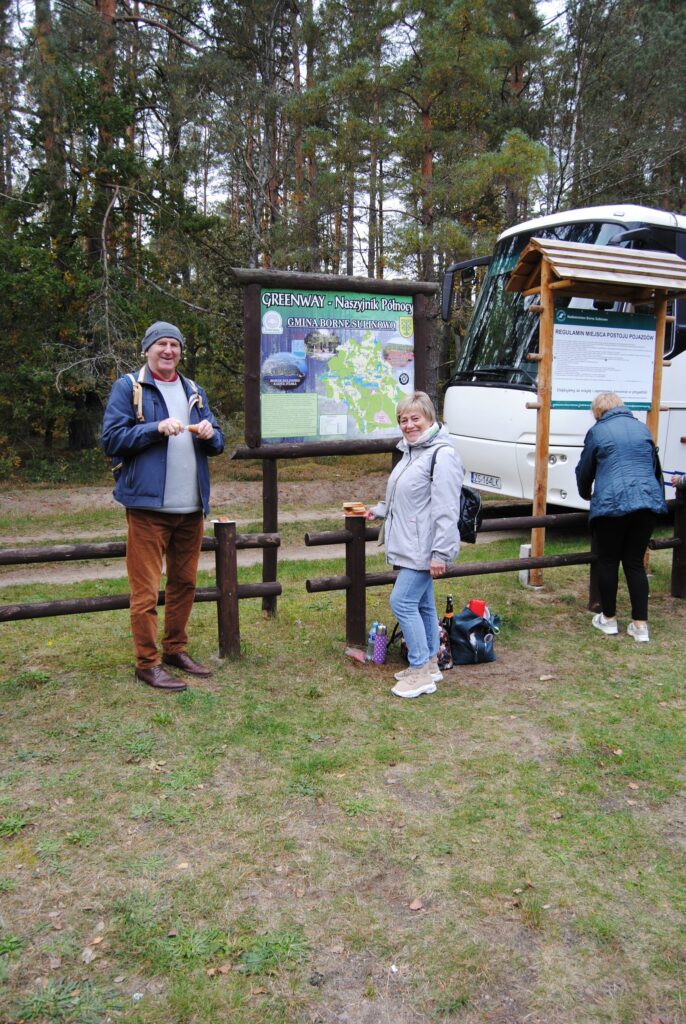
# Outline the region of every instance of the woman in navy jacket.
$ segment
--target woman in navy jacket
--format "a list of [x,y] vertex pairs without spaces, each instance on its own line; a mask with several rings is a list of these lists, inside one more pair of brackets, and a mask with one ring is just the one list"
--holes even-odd
[[617,634],[616,604],[619,563],[623,567],[631,600],[632,618],[626,630],[638,642],[648,642],[648,582],[644,566],[644,555],[658,515],[667,511],[655,445],[647,427],[635,418],[615,392],[601,392],[590,406],[597,423],[587,432],[581,457],[575,471],[580,497],[590,501],[589,520],[596,544],[599,587],[602,611],[593,617],[592,625],[607,635]]

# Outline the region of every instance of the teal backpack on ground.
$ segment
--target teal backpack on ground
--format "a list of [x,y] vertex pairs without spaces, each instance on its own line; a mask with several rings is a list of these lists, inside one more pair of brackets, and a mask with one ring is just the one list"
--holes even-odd
[[450,642],[453,664],[458,665],[496,661],[494,640],[500,628],[500,617],[495,614],[489,617],[480,616],[466,607],[458,614],[453,615],[450,626]]

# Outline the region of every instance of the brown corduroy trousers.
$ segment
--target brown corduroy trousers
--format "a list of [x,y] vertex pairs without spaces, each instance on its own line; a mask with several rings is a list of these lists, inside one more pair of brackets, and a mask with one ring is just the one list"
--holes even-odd
[[130,588],[130,616],[137,668],[148,668],[160,663],[157,641],[157,603],[164,560],[166,555],[165,626],[162,642],[163,652],[169,654],[186,651],[188,639],[186,629],[194,601],[198,561],[204,532],[203,515],[201,511],[185,514],[166,514],[152,510],[127,509],[128,532],[126,561]]

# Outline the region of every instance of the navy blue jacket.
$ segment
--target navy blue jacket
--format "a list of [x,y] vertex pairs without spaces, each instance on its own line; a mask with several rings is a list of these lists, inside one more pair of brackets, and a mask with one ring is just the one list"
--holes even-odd
[[[159,422],[169,416],[165,401],[155,384],[150,370],[147,366],[142,384],[144,422],[138,422],[133,401],[133,386],[128,376],[120,377],[112,387],[104,416],[101,443],[105,453],[122,466],[115,473],[116,484],[113,492],[115,499],[128,508],[161,508],[164,499],[168,438],[158,431]],[[204,514],[209,512],[210,481],[207,457],[222,453],[224,446],[224,437],[209,407],[204,391],[198,387],[198,394],[202,401],[202,410],[190,384],[180,375],[184,389],[189,399],[189,423],[197,423],[206,418],[212,425],[215,432],[210,440],[204,441],[194,437],[198,483]]]
[[589,520],[601,516],[617,517],[645,509],[661,514],[666,512],[663,483],[658,481],[656,452],[651,433],[645,425],[636,419],[627,407],[621,405],[606,412],[586,434],[582,454],[576,469],[577,484],[580,496],[590,502]]

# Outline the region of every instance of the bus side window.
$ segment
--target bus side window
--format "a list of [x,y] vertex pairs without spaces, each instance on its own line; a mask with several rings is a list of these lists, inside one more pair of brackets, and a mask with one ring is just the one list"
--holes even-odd
[[[667,317],[674,317],[674,322],[668,321],[665,327],[665,337],[663,350],[664,358],[674,357],[686,349],[686,301],[683,297],[676,300],[672,299],[668,301],[667,310]],[[636,305],[633,310],[638,314],[645,314],[652,315],[654,311],[652,305]]]
[[668,323],[665,338],[665,356],[673,357],[678,355],[686,350],[686,297],[681,296],[669,303],[668,308],[668,313],[674,313],[674,323]]

